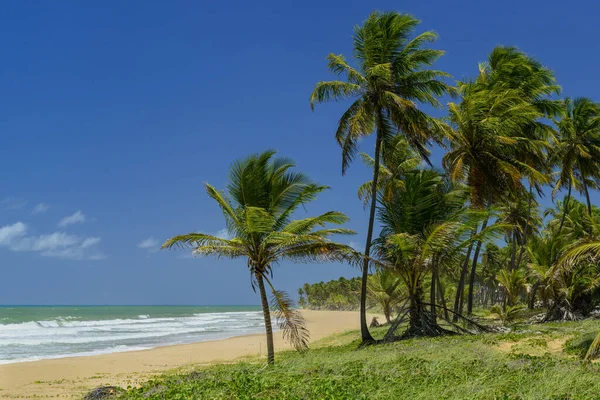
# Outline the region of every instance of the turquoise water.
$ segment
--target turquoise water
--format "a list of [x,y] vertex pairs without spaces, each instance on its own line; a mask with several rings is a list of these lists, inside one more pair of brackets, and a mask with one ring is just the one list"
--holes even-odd
[[262,332],[264,325],[260,308],[253,306],[0,306],[0,363],[7,363],[37,360],[41,359],[100,354],[125,351],[146,349],[161,346],[219,339]]

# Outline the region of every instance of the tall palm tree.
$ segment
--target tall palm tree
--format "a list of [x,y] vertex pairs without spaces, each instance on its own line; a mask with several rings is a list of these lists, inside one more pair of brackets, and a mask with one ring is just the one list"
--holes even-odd
[[[451,173],[454,179],[464,180],[471,188],[471,202],[473,207],[480,208],[489,207],[492,203],[526,195],[521,178],[528,178],[531,192],[534,186],[540,193],[540,185],[548,182],[549,169],[547,161],[548,139],[552,138],[552,128],[539,119],[545,116],[556,116],[559,112],[559,104],[548,96],[559,92],[560,88],[556,83],[554,74],[534,59],[514,48],[499,46],[492,51],[486,63],[480,64],[478,77],[474,81],[458,83],[462,96],[462,103],[449,105],[450,114],[449,118],[454,128],[449,135],[451,150],[444,158],[444,165]],[[481,244],[477,242],[471,269],[468,300],[468,312],[472,311],[474,277]],[[460,281],[456,304],[461,300],[464,277]],[[469,257],[465,261],[462,276],[466,275]],[[530,195],[530,205],[534,198]],[[523,255],[523,247],[519,257]]]
[[[268,363],[274,363],[274,353],[270,306],[275,309],[285,339],[298,349],[303,350],[307,348],[309,336],[301,314],[293,309],[293,304],[286,293],[275,289],[271,281],[274,266],[283,260],[318,262],[333,261],[353,261],[355,253],[350,247],[330,241],[329,236],[352,234],[351,230],[340,228],[323,228],[327,224],[341,225],[349,219],[341,212],[331,211],[318,216],[292,221],[292,216],[299,206],[315,199],[317,194],[328,188],[311,182],[304,174],[289,171],[294,165],[286,158],[273,158],[275,152],[267,151],[235,162],[231,168],[226,194],[206,183],[206,190],[209,196],[216,201],[222,211],[230,238],[195,232],[172,237],[163,244],[163,249],[178,246],[191,247],[195,255],[246,259],[253,289],[258,286],[263,312],[267,339]],[[270,305],[265,287],[265,281],[271,289],[273,296]]]
[[442,51],[425,48],[427,44],[436,40],[437,36],[434,32],[425,32],[411,39],[412,34],[420,21],[409,15],[392,12],[388,13],[373,12],[363,24],[354,28],[354,57],[357,62],[357,68],[353,68],[342,55],[331,54],[327,57],[329,70],[344,80],[317,82],[310,97],[311,108],[318,103],[330,101],[349,100],[353,101],[340,119],[335,136],[342,149],[342,173],[344,173],[358,151],[358,139],[375,133],[376,136],[369,222],[365,247],[365,258],[362,270],[360,320],[362,341],[366,343],[374,341],[368,330],[366,318],[366,299],[368,268],[375,216],[376,200],[382,147],[399,131],[419,154],[427,160],[428,154],[427,143],[436,134],[440,124],[419,109],[416,103],[427,103],[439,107],[438,97],[454,90],[440,79],[450,76],[443,72],[423,68],[430,66],[442,55]]
[[569,209],[569,203],[572,191],[574,189],[585,195],[588,209],[588,213],[591,218],[592,208],[589,193],[589,188],[597,188],[600,183],[600,105],[586,98],[578,98],[574,99],[566,98],[563,103],[564,111],[564,117],[559,120],[555,120],[559,133],[554,152],[553,160],[560,169],[553,191],[553,197],[561,189],[567,189],[567,196],[564,203],[563,215],[559,229],[560,233]]
[[[470,83],[460,84],[462,102],[449,104],[449,119],[452,127],[447,134],[450,150],[442,159],[442,163],[453,181],[463,182],[469,187],[471,208],[484,209],[501,200],[508,201],[512,195],[525,192],[522,179],[527,176],[540,174],[535,168],[516,158],[520,146],[532,145],[528,139],[519,137],[520,132],[540,116],[539,112],[516,90],[491,90],[479,83]],[[468,252],[462,266],[455,302],[455,312],[461,312],[463,292],[472,248]],[[468,300],[468,311],[472,310],[473,286],[476,266],[481,244],[476,243],[471,270]],[[483,220],[481,230],[487,226],[487,220]]]

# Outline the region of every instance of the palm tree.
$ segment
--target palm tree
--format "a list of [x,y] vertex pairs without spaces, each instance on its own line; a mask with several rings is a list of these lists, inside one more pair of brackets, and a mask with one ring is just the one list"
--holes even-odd
[[401,278],[389,270],[379,270],[374,274],[369,276],[368,285],[368,295],[372,300],[380,305],[383,311],[387,323],[390,323],[393,310],[398,306],[405,297],[401,289]]
[[[480,64],[478,77],[474,81],[458,83],[463,98],[460,104],[449,103],[449,118],[454,129],[448,134],[451,150],[442,160],[454,179],[464,181],[471,187],[471,205],[476,208],[485,208],[498,201],[508,201],[525,195],[522,178],[527,178],[530,183],[530,205],[533,200],[532,193],[533,186],[540,192],[540,185],[548,182],[547,142],[552,136],[552,128],[539,121],[542,116],[556,116],[559,112],[559,104],[548,97],[560,90],[551,71],[532,58],[512,47],[497,47],[491,52],[487,63]],[[477,243],[471,269],[468,299],[468,313],[472,310],[474,279],[481,243]],[[464,279],[469,260],[469,256],[464,261],[455,308],[461,309]],[[518,258],[523,255],[523,247]]]
[[574,99],[566,98],[563,103],[565,117],[560,120],[555,120],[559,133],[553,157],[554,163],[560,167],[559,175],[554,187],[553,198],[560,189],[567,189],[567,194],[564,204],[563,216],[559,228],[560,233],[569,209],[572,188],[585,195],[588,209],[588,213],[591,218],[592,210],[589,193],[590,188],[597,188],[600,181],[600,105],[586,98],[578,98]]
[[[407,173],[417,168],[422,162],[421,157],[412,150],[402,135],[396,135],[383,150],[379,168],[379,176],[377,192],[382,195],[384,200],[388,200],[393,194],[395,190],[404,188],[404,178]],[[363,202],[366,208],[371,202],[372,190],[372,179],[359,187],[358,196]],[[375,160],[366,153],[360,153],[363,163],[370,168],[374,168]]]
[[526,283],[524,274],[519,270],[512,270],[502,269],[497,276],[497,280],[504,288],[506,295],[507,306],[515,306],[517,303],[518,297],[522,289],[524,289]]
[[[293,308],[293,303],[285,292],[276,290],[271,281],[274,266],[283,260],[318,262],[331,261],[354,261],[355,253],[351,248],[331,241],[329,236],[352,234],[351,230],[340,228],[323,228],[327,224],[341,225],[349,219],[341,212],[331,211],[318,216],[297,220],[290,219],[299,206],[315,199],[317,194],[328,188],[313,183],[303,174],[289,171],[294,165],[286,158],[273,158],[275,152],[267,151],[235,162],[230,170],[226,194],[206,183],[206,190],[209,196],[216,201],[222,211],[230,238],[195,232],[172,237],[163,244],[163,249],[178,246],[191,247],[195,255],[247,259],[253,290],[258,285],[265,322],[269,365],[274,362],[274,353],[270,306],[275,309],[285,339],[300,351],[307,348],[309,336],[301,314]],[[273,299],[269,305],[264,282],[271,288]]]
[[[455,262],[464,248],[472,241],[484,234],[471,238],[470,231],[484,216],[480,213],[465,213],[463,191],[446,183],[441,175],[431,170],[418,170],[406,174],[404,189],[397,189],[393,196],[381,201],[379,216],[383,228],[379,237],[374,242],[374,246],[381,263],[401,278],[408,297],[409,329],[400,337],[408,337],[422,335],[440,335],[447,332],[436,323],[436,308],[446,308],[433,303],[427,304],[424,299],[423,280],[429,275],[434,286],[436,273],[443,267]],[[391,327],[386,337],[391,339],[403,318],[399,318]],[[427,310],[428,305],[433,311]]]
[[[499,201],[507,201],[516,194],[526,192],[521,179],[526,176],[539,174],[536,169],[515,158],[520,146],[531,145],[529,140],[518,137],[521,131],[536,120],[540,115],[534,107],[522,97],[518,90],[490,90],[478,83],[467,83],[460,86],[462,100],[459,104],[449,103],[449,118],[452,128],[447,133],[450,151],[443,156],[442,163],[453,181],[464,182],[469,187],[471,208],[484,209]],[[457,290],[454,310],[458,313],[462,311],[462,297],[472,248],[467,251],[467,255],[463,263]],[[471,270],[468,299],[468,311],[472,311],[473,290],[475,274],[481,243],[476,244]],[[482,222],[481,230],[487,226],[487,219]]]
[[417,107],[418,102],[439,106],[438,97],[454,90],[439,79],[450,76],[443,72],[423,68],[430,66],[442,55],[442,51],[429,49],[424,46],[436,40],[437,36],[434,32],[426,32],[409,39],[420,21],[409,15],[392,12],[388,13],[373,12],[361,26],[354,27],[354,54],[358,67],[353,69],[343,55],[330,54],[327,58],[330,71],[344,79],[317,83],[310,97],[311,108],[317,103],[352,99],[352,103],[340,119],[335,137],[342,149],[342,173],[344,174],[357,152],[359,139],[375,132],[376,136],[369,222],[362,271],[360,318],[361,334],[364,343],[374,342],[366,322],[366,300],[369,259],[373,230],[382,146],[387,143],[399,131],[416,151],[427,160],[428,155],[427,142],[437,134],[440,124]]

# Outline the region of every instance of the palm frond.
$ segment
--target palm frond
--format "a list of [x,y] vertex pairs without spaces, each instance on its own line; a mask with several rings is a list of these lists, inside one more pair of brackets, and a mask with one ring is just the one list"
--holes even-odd
[[262,276],[269,285],[272,291],[272,298],[269,306],[274,310],[279,327],[282,331],[284,340],[288,341],[297,351],[302,352],[307,351],[310,338],[310,334],[305,320],[300,311],[294,309],[294,302],[285,291],[279,291],[275,289],[269,279],[265,276]]

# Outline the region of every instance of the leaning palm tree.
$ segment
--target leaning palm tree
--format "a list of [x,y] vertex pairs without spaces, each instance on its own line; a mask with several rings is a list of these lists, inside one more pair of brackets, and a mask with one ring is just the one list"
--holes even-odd
[[[341,225],[349,219],[341,212],[331,211],[318,216],[292,221],[292,216],[298,207],[315,199],[317,194],[328,188],[311,182],[304,174],[289,171],[294,165],[286,158],[273,158],[275,152],[268,151],[238,161],[231,167],[226,194],[206,183],[206,190],[209,196],[216,201],[223,213],[230,238],[195,232],[173,237],[163,244],[163,249],[178,246],[191,247],[195,255],[246,259],[253,289],[258,285],[265,322],[269,365],[274,362],[274,351],[270,309],[274,308],[285,339],[299,350],[307,349],[309,334],[301,314],[293,308],[293,303],[286,293],[275,289],[271,281],[274,265],[284,260],[316,262],[337,261],[355,261],[355,252],[348,246],[336,243],[328,239],[332,235],[354,234],[351,230],[340,228],[323,228],[327,224]],[[274,296],[269,304],[265,287],[265,281]]]
[[[552,137],[553,129],[539,118],[560,115],[560,104],[550,96],[560,91],[552,71],[516,48],[499,46],[493,49],[486,63],[479,64],[479,75],[471,82],[459,83],[463,100],[460,105],[450,104],[450,119],[455,130],[454,134],[449,135],[452,150],[445,159],[445,165],[452,170],[453,177],[465,179],[471,188],[471,203],[476,208],[487,207],[495,200],[512,200],[506,197],[525,197],[521,177],[529,180],[529,210],[533,200],[533,187],[541,194],[541,185],[548,183],[549,166],[547,162],[548,142]],[[468,300],[468,312],[472,310],[474,275],[481,246],[479,242],[475,249],[471,270]],[[459,286],[457,300],[464,293]],[[468,256],[463,265],[467,268]],[[518,258],[523,256],[523,247]]]
[[310,97],[311,108],[317,103],[350,99],[354,101],[341,117],[335,136],[342,149],[342,173],[344,173],[358,151],[358,140],[373,133],[376,135],[370,210],[365,251],[366,256],[362,270],[360,320],[362,341],[366,343],[374,341],[368,330],[366,318],[366,300],[368,265],[375,217],[376,199],[382,148],[399,131],[419,154],[427,160],[428,154],[427,143],[438,134],[440,123],[419,109],[416,103],[426,103],[439,107],[438,97],[454,90],[440,79],[450,76],[443,72],[423,68],[430,66],[442,55],[442,51],[425,48],[427,44],[436,40],[437,36],[434,32],[426,32],[409,39],[420,21],[410,15],[395,13],[383,13],[373,12],[361,26],[354,27],[354,56],[359,68],[352,68],[343,55],[330,54],[327,58],[330,71],[344,79],[317,83]]
[[565,117],[555,122],[559,131],[559,137],[553,155],[553,161],[560,169],[553,191],[553,197],[560,189],[567,189],[567,194],[564,204],[563,216],[559,228],[559,234],[568,212],[572,189],[577,190],[586,196],[589,217],[591,217],[592,209],[589,193],[589,188],[597,188],[600,183],[600,105],[586,98],[578,98],[574,99],[566,98],[563,104]]

